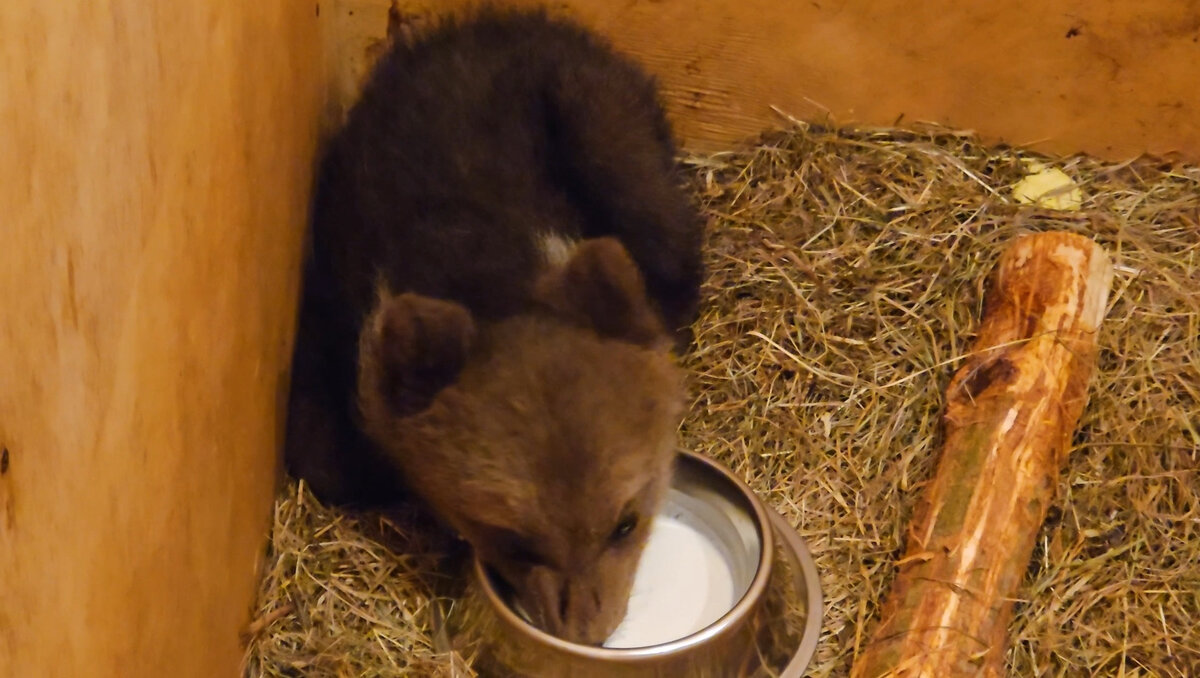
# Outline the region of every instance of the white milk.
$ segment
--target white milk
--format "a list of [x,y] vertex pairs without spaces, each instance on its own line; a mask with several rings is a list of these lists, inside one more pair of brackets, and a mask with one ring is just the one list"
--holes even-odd
[[734,606],[733,577],[729,564],[718,548],[704,535],[686,523],[670,515],[661,515],[655,518],[647,546],[639,562],[626,615],[619,626],[603,645],[610,648],[628,648],[655,645],[679,639],[700,630],[714,622]]

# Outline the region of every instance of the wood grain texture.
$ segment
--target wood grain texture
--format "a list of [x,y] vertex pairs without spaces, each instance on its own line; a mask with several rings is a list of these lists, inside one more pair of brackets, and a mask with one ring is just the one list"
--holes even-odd
[[0,5],[0,441],[9,459],[0,471],[0,677],[232,676],[237,673],[242,651],[238,636],[250,613],[276,476],[281,411],[276,408],[290,357],[299,262],[320,106],[320,38],[314,4],[287,0],[69,3],[5,0]]
[[1037,534],[1053,496],[1084,403],[1097,352],[1096,334],[1105,312],[1113,271],[1108,255],[1091,240],[1075,234],[1052,232],[1020,237],[1002,257],[987,300],[982,325],[968,357],[947,388],[944,441],[937,470],[923,493],[909,530],[906,551],[871,639],[850,674],[857,677],[951,678],[957,676],[1002,676],[1014,596],[1025,574]]
[[[985,138],[1057,153],[1085,152],[1118,161],[1143,152],[1200,160],[1200,0],[1148,0],[1136,3],[1097,3],[1084,0],[1015,0],[1003,3],[910,2],[906,0],[811,0],[803,3],[772,0],[560,0],[547,4],[596,28],[660,76],[670,112],[687,147],[700,151],[722,150],[783,121],[772,106],[803,120],[874,126],[929,121],[978,131]],[[365,44],[385,31],[388,0],[331,0],[340,18],[329,55],[352,72]],[[402,11],[418,16],[476,4],[478,0],[397,0]],[[540,0],[501,0],[508,5],[540,4]]]

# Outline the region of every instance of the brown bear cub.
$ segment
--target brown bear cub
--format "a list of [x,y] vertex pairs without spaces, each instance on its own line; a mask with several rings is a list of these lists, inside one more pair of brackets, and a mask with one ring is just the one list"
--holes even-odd
[[587,644],[601,644],[623,617],[636,565],[669,480],[683,407],[683,384],[671,348],[685,344],[698,304],[702,221],[683,187],[672,140],[653,80],[587,30],[537,11],[484,10],[464,19],[444,22],[416,40],[392,46],[378,63],[343,127],[330,142],[320,165],[293,369],[287,445],[288,468],[328,502],[381,507],[410,490],[465,539],[509,585],[532,621],[555,635]]

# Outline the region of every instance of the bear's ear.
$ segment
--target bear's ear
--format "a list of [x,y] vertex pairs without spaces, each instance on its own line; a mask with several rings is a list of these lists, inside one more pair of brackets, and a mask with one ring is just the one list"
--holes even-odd
[[427,408],[439,392],[455,380],[465,365],[476,331],[470,312],[460,304],[409,293],[393,296],[384,295],[364,326],[360,337],[359,354],[359,400],[365,415],[394,417],[415,414]]
[[539,299],[557,312],[593,330],[601,336],[627,341],[645,347],[659,349],[669,348],[671,340],[647,295],[642,276],[637,266],[621,243],[614,238],[605,237],[585,241],[576,247],[563,267],[549,272],[540,279],[536,293]]

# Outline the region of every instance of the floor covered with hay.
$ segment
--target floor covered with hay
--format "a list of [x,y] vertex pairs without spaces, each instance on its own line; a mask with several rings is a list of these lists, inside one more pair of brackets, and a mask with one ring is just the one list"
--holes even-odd
[[[689,159],[695,189],[709,216],[706,297],[690,356],[692,407],[682,430],[682,444],[730,466],[799,529],[816,556],[826,600],[823,637],[808,676],[845,676],[872,630],[876,610],[887,592],[912,508],[937,459],[943,392],[980,320],[983,284],[1002,250],[1023,232],[1061,228],[1089,235],[1106,247],[1116,267],[1090,398],[1019,596],[1007,661],[1011,676],[1200,676],[1200,506],[1196,472],[1200,446],[1200,169],[1141,161],[1109,165],[1085,158],[1039,159],[1074,178],[1083,196],[1078,211],[1056,211],[1018,203],[1011,188],[1028,172],[1027,153],[979,146],[970,136],[940,130],[839,132],[798,128],[774,134],[747,151]],[[466,573],[463,548],[424,526],[415,514],[349,515],[327,510],[294,482],[279,495],[256,619],[247,630],[246,676],[472,676],[476,647],[454,642],[453,630]]]

